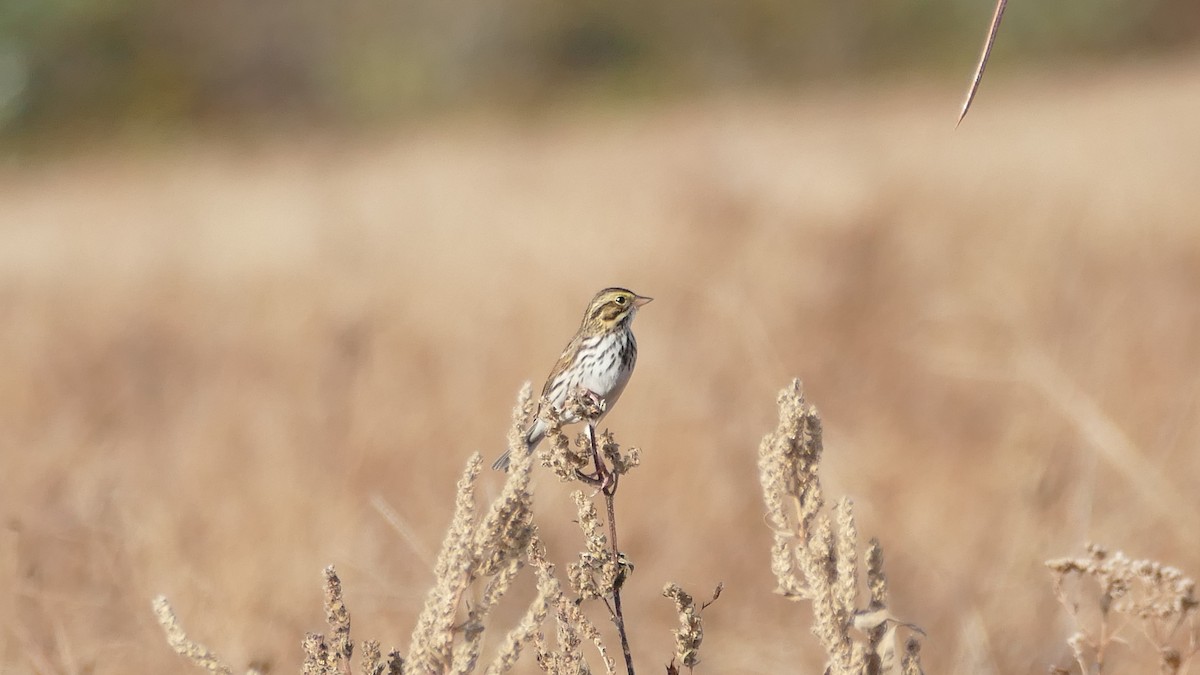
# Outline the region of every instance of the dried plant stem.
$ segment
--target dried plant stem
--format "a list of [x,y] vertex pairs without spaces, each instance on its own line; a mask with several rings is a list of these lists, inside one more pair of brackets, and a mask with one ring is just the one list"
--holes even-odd
[[[613,613],[620,639],[628,675],[633,675],[634,671],[631,652],[628,640],[621,604],[621,587],[623,580],[623,576],[619,575],[613,586]],[[604,490],[608,517],[613,564],[620,568],[620,558],[617,546],[617,536],[615,518],[615,483],[613,483],[614,491]]]
[[[608,471],[601,457],[596,443],[594,423],[588,423],[588,437],[595,464],[597,477],[601,480],[601,491],[605,497],[609,534],[610,551],[612,563],[616,569],[621,570],[621,563],[618,545],[615,511],[615,495],[617,487],[617,473]],[[618,631],[625,663],[627,675],[634,675],[633,661],[623,614],[621,600],[621,587],[625,576],[619,572],[614,580],[612,590],[613,597],[612,610],[613,618]]]
[[997,2],[980,57],[969,88],[968,93],[960,112],[956,127],[960,125],[968,112],[977,92],[993,48],[995,39],[999,29],[1008,0],[997,0]]

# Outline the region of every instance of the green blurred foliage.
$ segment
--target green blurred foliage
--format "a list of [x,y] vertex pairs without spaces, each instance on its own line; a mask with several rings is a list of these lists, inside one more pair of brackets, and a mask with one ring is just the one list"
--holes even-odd
[[[514,0],[504,2],[412,0],[5,0],[0,5],[0,126],[6,133],[67,128],[103,133],[122,126],[282,117],[348,124],[478,102],[538,103],[587,89],[615,96],[860,76],[901,70],[958,69],[967,75],[993,6],[991,0]],[[1012,0],[995,57],[1006,62],[1074,55],[1117,57],[1136,51],[1195,47],[1200,35],[1200,3],[1195,0]]]

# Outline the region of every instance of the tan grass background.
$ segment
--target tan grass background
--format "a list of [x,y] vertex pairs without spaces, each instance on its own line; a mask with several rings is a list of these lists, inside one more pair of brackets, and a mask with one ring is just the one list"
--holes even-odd
[[[404,646],[431,574],[430,557],[450,516],[454,480],[470,452],[499,453],[517,387],[545,375],[595,289],[617,283],[657,298],[636,321],[642,356],[636,377],[608,423],[622,441],[644,448],[644,464],[621,488],[622,547],[638,567],[626,587],[627,613],[640,669],[656,671],[670,658],[673,608],[658,592],[671,579],[702,597],[719,580],[727,591],[708,612],[701,673],[811,672],[821,662],[802,607],[773,596],[753,453],[774,420],[774,393],[796,375],[826,418],[826,492],[855,498],[861,533],[882,538],[897,615],[925,627],[928,672],[1021,673],[1067,664],[1068,623],[1055,603],[1043,563],[1093,539],[1199,573],[1200,383],[1200,196],[1200,60],[990,80],[963,129],[952,130],[961,83],[916,83],[710,99],[627,109],[553,111],[529,120],[470,115],[352,139],[288,132],[255,144],[213,138],[133,150],[114,147],[0,169],[0,516],[0,671],[18,673],[140,673],[184,671],[153,622],[149,598],[167,593],[189,631],[236,665],[297,672],[303,631],[322,629],[320,569],[337,564],[358,637]],[[571,502],[547,474],[537,486],[548,543],[563,557],[579,549]],[[406,539],[371,504],[383,499],[412,530]]]

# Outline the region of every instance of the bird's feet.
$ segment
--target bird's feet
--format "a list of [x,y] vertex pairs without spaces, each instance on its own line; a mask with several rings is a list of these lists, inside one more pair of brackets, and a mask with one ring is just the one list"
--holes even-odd
[[601,395],[595,392],[580,386],[576,391],[576,400],[580,408],[577,414],[580,414],[581,419],[593,422],[599,419],[605,412],[607,405],[605,398]]
[[617,476],[613,472],[602,469],[593,473],[587,473],[576,468],[575,473],[577,478],[581,481],[589,485],[597,488],[601,491],[607,494],[612,494],[615,490],[617,483]]

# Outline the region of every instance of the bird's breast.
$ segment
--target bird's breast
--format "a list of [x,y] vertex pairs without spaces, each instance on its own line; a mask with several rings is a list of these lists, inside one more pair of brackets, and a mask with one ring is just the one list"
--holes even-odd
[[585,343],[581,362],[583,373],[582,386],[606,399],[608,406],[613,404],[628,380],[636,357],[636,344],[629,333],[597,336]]

